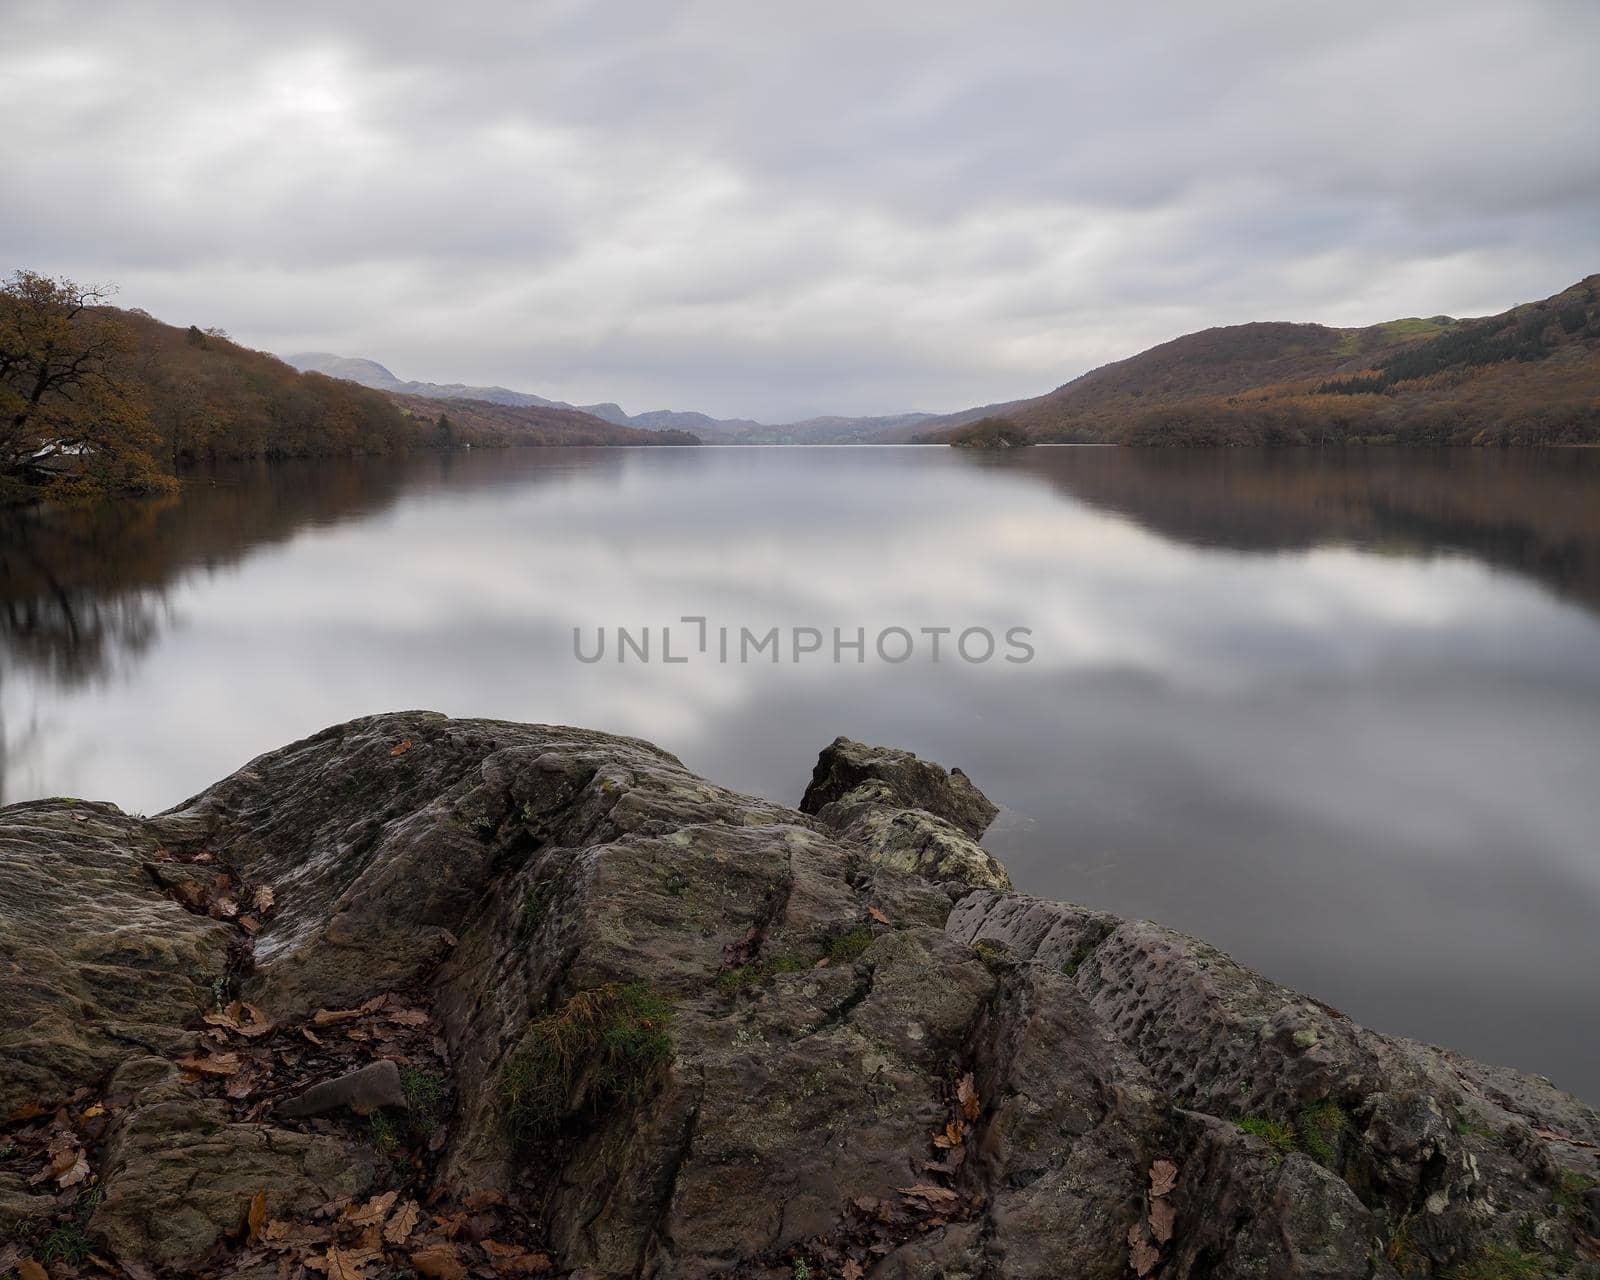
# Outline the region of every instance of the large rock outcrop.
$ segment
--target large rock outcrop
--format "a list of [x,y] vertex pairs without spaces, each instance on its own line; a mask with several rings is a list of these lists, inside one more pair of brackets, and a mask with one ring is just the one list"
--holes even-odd
[[824,750],[799,812],[710,785],[647,743],[572,729],[462,720],[415,712],[360,719],[263,757],[166,816],[136,820],[103,805],[40,801],[0,812],[0,1174],[0,1264],[32,1257],[57,1273],[286,1274],[301,1264],[330,1275],[492,1275],[864,1277],[1293,1277],[1598,1275],[1600,1117],[1547,1082],[1362,1029],[1334,1010],[1255,975],[1203,943],[1154,925],[1018,895],[978,840],[995,809],[966,778],[900,752],[839,740]]

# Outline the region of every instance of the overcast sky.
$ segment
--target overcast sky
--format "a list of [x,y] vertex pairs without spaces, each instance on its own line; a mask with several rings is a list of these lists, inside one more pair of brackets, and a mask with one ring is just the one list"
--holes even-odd
[[1600,267],[1600,7],[1596,0],[1177,4],[693,3],[77,4],[0,2],[0,243],[11,266],[118,283],[121,300],[179,324],[219,325],[252,347],[371,356],[407,378],[501,384],[558,398],[781,420],[816,412],[946,410],[1042,392],[1089,368],[1198,327],[1268,318],[1359,324],[1410,314],[1480,314],[1556,291]]

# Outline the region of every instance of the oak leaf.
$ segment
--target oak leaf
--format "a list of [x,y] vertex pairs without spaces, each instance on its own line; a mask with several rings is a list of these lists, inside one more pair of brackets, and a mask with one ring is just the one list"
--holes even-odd
[[1172,1161],[1162,1159],[1154,1161],[1149,1172],[1151,1198],[1160,1198],[1170,1193],[1174,1187],[1178,1169]]
[[421,1210],[416,1201],[408,1199],[400,1204],[384,1226],[382,1234],[385,1240],[392,1244],[402,1243],[415,1229],[420,1219]]
[[1149,1212],[1149,1225],[1151,1234],[1157,1242],[1164,1244],[1172,1239],[1175,1220],[1175,1211],[1170,1201],[1166,1199],[1152,1200]]
[[957,1094],[964,1116],[968,1120],[976,1120],[981,1110],[981,1104],[977,1096],[973,1073],[969,1071],[963,1075],[958,1083]]
[[1136,1223],[1129,1227],[1127,1235],[1129,1250],[1130,1267],[1139,1278],[1149,1275],[1159,1262],[1159,1252],[1145,1237],[1140,1225]]
[[210,1053],[205,1056],[191,1055],[180,1057],[175,1060],[178,1065],[189,1071],[204,1075],[210,1075],[222,1077],[237,1075],[242,1068],[237,1052],[224,1053]]
[[275,892],[272,886],[264,884],[256,887],[253,892],[251,899],[252,906],[258,912],[265,914],[273,909],[275,905]]
[[16,1273],[20,1280],[49,1280],[49,1276],[45,1267],[33,1259],[29,1258],[20,1260],[16,1265]]
[[465,1280],[467,1272],[454,1246],[442,1243],[429,1245],[411,1252],[409,1258],[416,1271],[432,1280]]
[[344,1213],[347,1221],[358,1226],[362,1226],[384,1222],[398,1197],[398,1191],[390,1191],[369,1199],[364,1206],[349,1206]]
[[404,754],[410,750],[413,742],[409,739],[405,739],[391,749],[390,753],[391,757],[398,757]]
[[884,911],[874,905],[868,908],[869,914],[874,920],[887,926],[891,924],[891,920]]

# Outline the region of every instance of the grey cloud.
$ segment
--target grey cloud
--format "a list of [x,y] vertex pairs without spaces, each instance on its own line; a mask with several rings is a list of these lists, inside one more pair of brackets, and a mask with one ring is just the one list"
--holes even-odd
[[161,3],[98,10],[94,27],[65,28],[55,5],[13,4],[0,63],[0,107],[29,124],[1,138],[0,232],[18,264],[121,282],[124,298],[174,320],[216,324],[271,350],[319,348],[377,357],[407,377],[504,383],[567,399],[777,418],[814,408],[853,412],[942,409],[1036,393],[1094,365],[1195,327],[1269,317],[1364,323],[1402,314],[1487,311],[1558,289],[1597,267],[1600,10],[1585,2],[1346,4],[1335,15],[1265,3],[1100,5],[821,4],[783,10],[728,3],[196,7]]

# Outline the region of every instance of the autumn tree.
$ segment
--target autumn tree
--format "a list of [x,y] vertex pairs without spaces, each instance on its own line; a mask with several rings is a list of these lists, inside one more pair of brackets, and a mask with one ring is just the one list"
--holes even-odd
[[131,337],[122,317],[105,305],[109,290],[20,270],[0,285],[0,478],[37,484],[51,481],[72,488],[158,488],[168,484],[148,451],[154,437],[138,383],[121,372],[118,365],[131,349]]

